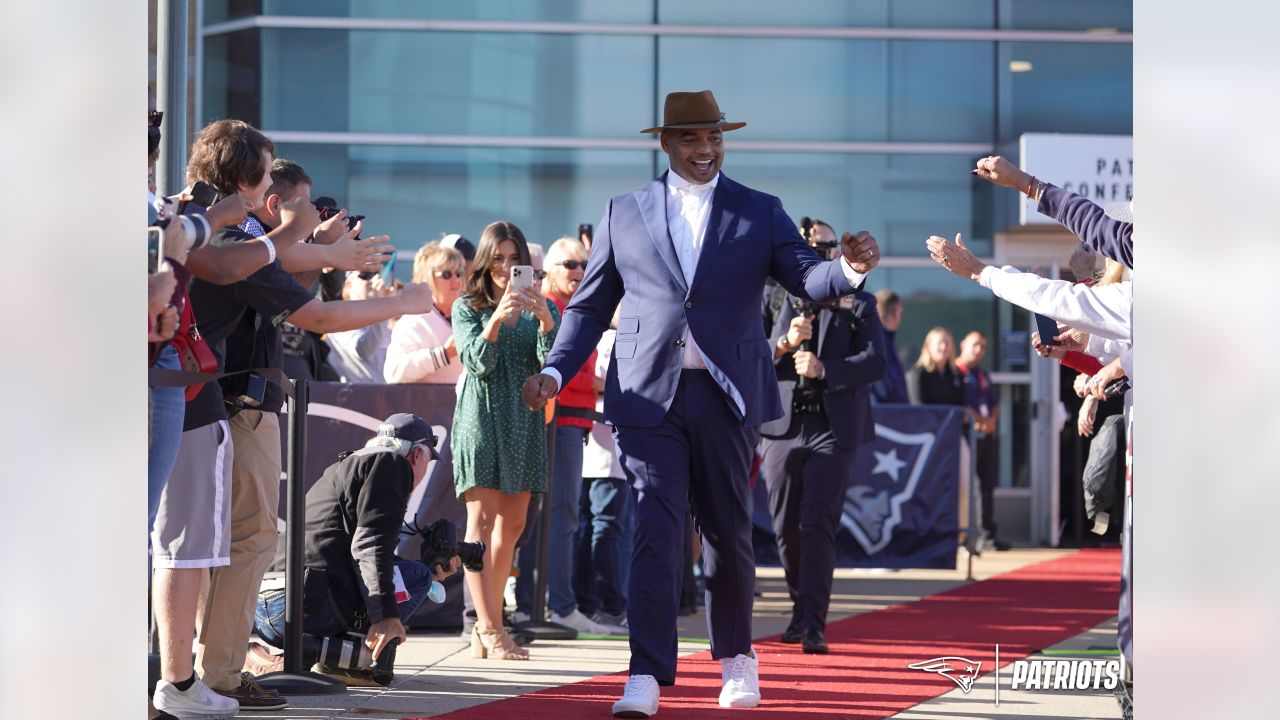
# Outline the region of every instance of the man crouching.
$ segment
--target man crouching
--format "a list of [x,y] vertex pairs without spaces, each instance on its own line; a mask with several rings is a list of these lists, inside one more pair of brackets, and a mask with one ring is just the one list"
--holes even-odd
[[[303,661],[304,668],[319,660],[325,672],[334,671],[351,685],[363,675],[328,666],[324,659],[327,645],[347,639],[350,633],[364,633],[364,644],[372,653],[356,653],[351,671],[366,668],[393,642],[408,640],[402,618],[409,618],[431,589],[433,575],[440,581],[458,569],[458,556],[429,569],[422,562],[397,558],[395,553],[411,492],[423,481],[435,451],[436,440],[429,425],[415,414],[390,415],[363,449],[345,455],[328,468],[306,495],[305,567],[303,628],[307,638]],[[283,647],[285,598],[283,587],[274,587],[266,580],[255,611],[255,631],[267,644]],[[280,668],[281,659],[256,646],[250,652],[247,667],[259,673]],[[397,602],[396,575],[403,581],[401,600]],[[277,553],[276,565],[283,569],[283,553]]]

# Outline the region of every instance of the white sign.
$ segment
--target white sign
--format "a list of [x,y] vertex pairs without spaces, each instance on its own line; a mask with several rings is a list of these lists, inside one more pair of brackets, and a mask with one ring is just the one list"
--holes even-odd
[[[1019,145],[1020,167],[1043,182],[1050,183],[1100,204],[1133,200],[1133,156],[1131,136],[1027,133],[1021,136]],[[1034,202],[1028,201],[1021,203],[1019,220],[1023,224],[1054,223],[1054,219],[1037,212]]]

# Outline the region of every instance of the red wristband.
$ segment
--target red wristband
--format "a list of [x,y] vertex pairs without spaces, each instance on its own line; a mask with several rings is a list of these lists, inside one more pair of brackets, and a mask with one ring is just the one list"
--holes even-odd
[[1035,176],[1031,176],[1027,187],[1026,194],[1029,198],[1033,198],[1035,190],[1036,180]]

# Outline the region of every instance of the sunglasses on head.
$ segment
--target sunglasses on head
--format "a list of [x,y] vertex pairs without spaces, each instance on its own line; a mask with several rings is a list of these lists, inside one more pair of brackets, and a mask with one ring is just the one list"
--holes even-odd
[[571,259],[558,263],[569,270],[577,270],[580,266],[584,271],[587,267],[587,261],[582,261]]
[[151,127],[159,128],[161,124],[164,113],[163,111],[148,111],[149,123]]
[[463,276],[463,272],[446,269],[446,270],[432,272],[434,276],[447,280],[450,280],[456,277],[462,280]]

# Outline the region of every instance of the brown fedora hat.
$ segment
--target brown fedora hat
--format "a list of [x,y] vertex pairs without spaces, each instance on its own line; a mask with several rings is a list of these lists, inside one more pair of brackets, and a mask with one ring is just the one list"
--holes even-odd
[[665,99],[662,125],[641,131],[641,133],[658,133],[668,129],[691,129],[718,128],[723,131],[730,131],[744,127],[747,122],[726,122],[710,89],[699,92],[673,92],[668,94]]

